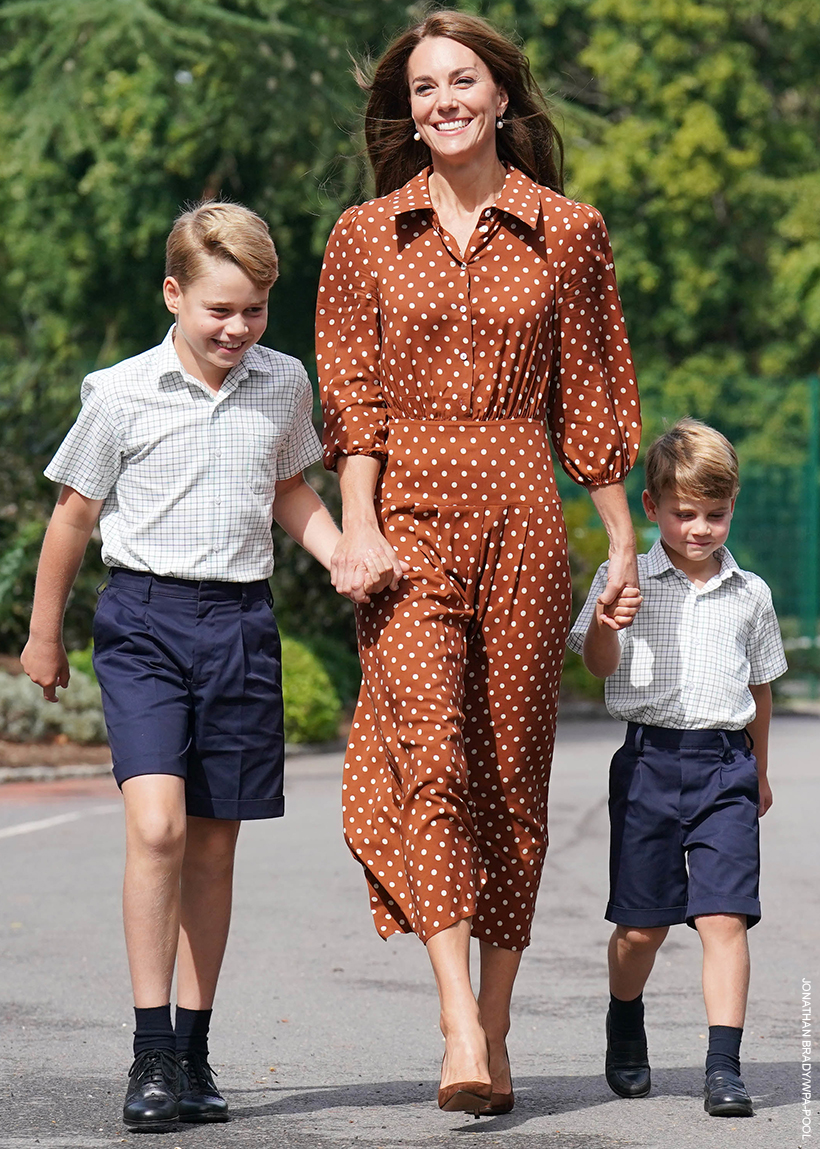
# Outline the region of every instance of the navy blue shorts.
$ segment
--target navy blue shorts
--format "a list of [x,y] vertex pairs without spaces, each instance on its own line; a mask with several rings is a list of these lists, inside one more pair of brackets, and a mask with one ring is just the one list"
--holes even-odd
[[188,815],[231,820],[278,817],[284,813],[283,780],[284,745],[280,642],[267,583],[192,582],[115,568],[100,598],[94,620],[94,666],[100,683],[115,777],[119,785],[138,774],[169,774],[184,778]]
[[614,755],[610,769],[610,900],[604,917],[623,926],[658,927],[685,922],[693,927],[696,916],[711,914],[745,914],[749,928],[760,920],[758,794],[757,765],[744,731],[687,731],[629,724],[625,743]]

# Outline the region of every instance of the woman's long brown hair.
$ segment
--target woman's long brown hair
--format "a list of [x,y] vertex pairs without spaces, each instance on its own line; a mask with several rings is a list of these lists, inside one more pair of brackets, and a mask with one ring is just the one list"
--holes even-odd
[[358,81],[370,94],[365,114],[365,135],[369,159],[374,172],[377,196],[385,195],[401,186],[431,163],[430,149],[422,142],[414,140],[415,125],[410,115],[408,59],[420,41],[430,37],[447,37],[467,46],[484,61],[497,84],[505,89],[509,102],[504,114],[504,126],[496,134],[498,156],[528,174],[533,180],[556,191],[563,192],[563,144],[523,52],[483,19],[451,10],[440,10],[429,13],[422,22],[409,28],[390,45],[378,63],[369,82],[359,70]]

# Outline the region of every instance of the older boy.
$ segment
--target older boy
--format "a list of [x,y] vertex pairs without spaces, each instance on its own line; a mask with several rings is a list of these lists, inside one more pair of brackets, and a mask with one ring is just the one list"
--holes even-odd
[[683,419],[651,445],[646,457],[645,512],[658,527],[661,539],[639,561],[640,590],[627,591],[612,609],[600,604],[607,564],[600,568],[568,641],[594,675],[606,678],[606,702],[611,714],[628,722],[625,744],[613,757],[610,774],[610,898],[605,917],[617,924],[609,944],[610,1004],[607,1020],[606,1078],[613,1091],[624,1097],[645,1096],[651,1088],[641,993],[670,925],[684,921],[698,930],[703,948],[703,990],[709,1027],[704,1106],[711,1116],[752,1116],[752,1103],[740,1075],[740,1049],[749,981],[747,930],[760,919],[758,821],[773,801],[767,777],[768,732],[771,712],[771,681],[787,669],[769,589],[758,576],[740,569],[725,546],[739,485],[737,459],[731,444],[715,430],[693,419]]
[[[225,1121],[229,1114],[208,1067],[208,1025],[229,927],[234,852],[241,819],[282,815],[283,739],[279,641],[267,580],[273,570],[271,516],[327,568],[340,533],[301,471],[322,455],[311,421],[312,392],[299,361],[256,344],[266,328],[268,293],[278,273],[276,253],[264,220],[240,205],[210,202],[180,216],[168,238],[164,300],[176,321],[160,346],[85,378],[81,414],[45,473],[64,485],[47,532],[38,571],[29,640],[21,658],[26,671],[52,702],[70,676],[61,634],[65,603],[99,515],[103,558],[112,569],[94,621],[95,666],[102,690],[115,776],[124,796],[127,846],[124,886],[124,923],[135,1005],[134,1057],[123,1119],[130,1130],[166,1131],[181,1121]],[[175,963],[178,975],[176,1025],[172,1026],[169,1001]]]

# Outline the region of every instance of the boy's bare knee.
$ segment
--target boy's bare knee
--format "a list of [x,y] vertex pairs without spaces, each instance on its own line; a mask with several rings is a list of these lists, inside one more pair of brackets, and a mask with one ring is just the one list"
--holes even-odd
[[668,932],[668,927],[635,927],[618,925],[616,929],[617,940],[633,950],[653,951],[657,949],[663,942]]
[[135,846],[143,852],[154,855],[158,858],[180,858],[185,850],[186,828],[185,819],[175,811],[152,809],[133,813],[129,818],[128,831],[129,845]]
[[747,932],[747,920],[745,914],[710,914],[695,917],[695,924],[700,936],[711,940],[727,942],[744,937]]
[[199,875],[215,878],[232,871],[236,846],[240,823],[235,821],[189,817],[185,853],[185,868]]

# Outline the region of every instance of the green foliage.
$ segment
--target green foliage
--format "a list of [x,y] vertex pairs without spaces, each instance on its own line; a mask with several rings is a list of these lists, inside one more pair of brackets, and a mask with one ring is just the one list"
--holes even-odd
[[[8,0],[0,6],[0,183],[0,649],[18,651],[24,640],[39,546],[56,492],[40,473],[76,413],[81,375],[156,343],[168,322],[160,300],[164,239],[180,206],[217,193],[246,202],[269,219],[280,252],[282,275],[271,297],[271,322],[265,341],[311,363],[315,288],[325,235],[343,207],[369,192],[361,151],[360,114],[364,102],[351,74],[350,55],[374,54],[421,7],[402,0],[134,0]],[[820,361],[820,85],[820,7],[817,0],[657,0],[460,0],[456,6],[488,15],[522,39],[540,82],[553,99],[566,142],[569,194],[598,205],[608,222],[642,392],[646,441],[681,414],[700,415],[733,438],[745,469],[803,460],[808,436],[805,378]],[[355,691],[356,670],[333,651],[354,649],[352,609],[329,590],[325,571],[277,531],[276,611],[286,630],[324,653],[346,706]],[[565,498],[577,604],[607,546],[583,495],[574,490]],[[67,613],[67,646],[86,647],[102,569],[93,543]],[[339,511],[334,477],[313,474],[331,508]]]
[[96,683],[97,679],[93,664],[93,644],[91,642],[83,648],[70,651],[68,656],[70,666],[73,671],[79,671],[91,680]]
[[3,732],[3,737],[10,741],[27,742],[45,741],[59,735],[81,744],[98,744],[107,741],[99,688],[96,682],[78,670],[73,670],[68,688],[59,692],[59,702],[55,704],[44,700],[41,688],[32,683],[25,675],[11,675],[0,670],[0,728]]
[[283,693],[286,740],[293,743],[319,743],[337,737],[341,716],[341,705],[330,676],[314,653],[302,641],[282,636]]

